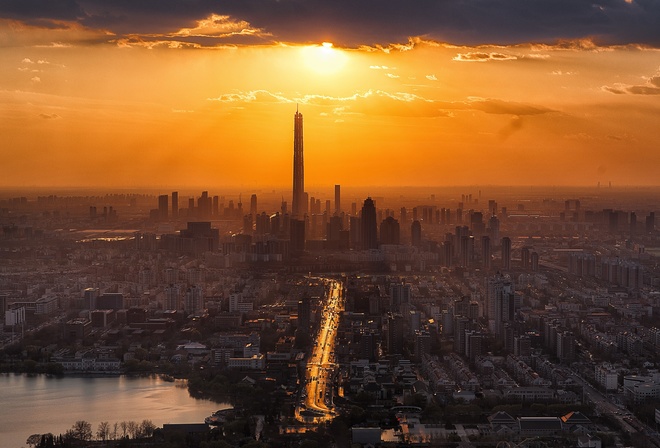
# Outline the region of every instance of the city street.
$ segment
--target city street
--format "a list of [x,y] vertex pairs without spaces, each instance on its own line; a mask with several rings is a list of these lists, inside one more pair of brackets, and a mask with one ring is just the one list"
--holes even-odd
[[318,423],[332,419],[335,414],[334,406],[332,400],[333,392],[332,379],[335,367],[334,360],[334,350],[339,316],[343,308],[342,286],[340,282],[333,280],[328,280],[329,288],[318,333],[314,342],[311,354],[306,367],[305,381],[301,394],[299,403],[296,409],[296,418],[300,421],[308,423]]

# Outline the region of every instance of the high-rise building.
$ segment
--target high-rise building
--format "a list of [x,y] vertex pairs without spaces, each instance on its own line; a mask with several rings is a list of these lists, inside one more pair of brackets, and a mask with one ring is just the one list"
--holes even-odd
[[387,335],[388,339],[388,346],[389,354],[403,354],[404,336],[403,328],[404,324],[404,320],[403,315],[397,313],[393,314],[390,314],[388,321],[388,331]]
[[172,208],[171,206],[172,210],[171,216],[172,214],[172,219],[177,219],[178,217],[178,212],[179,208],[178,201],[178,192],[174,191],[176,192],[172,192],[171,196]]
[[530,257],[531,259],[531,268],[533,272],[538,272],[539,268],[539,256],[537,252],[532,252]]
[[212,202],[212,198],[210,198],[207,191],[203,191],[201,195],[198,199],[198,203],[197,207],[198,213],[198,218],[204,219],[208,219],[210,218]]
[[9,298],[9,294],[0,294],[0,322],[4,323],[4,319],[5,313],[6,312]]
[[361,335],[359,346],[359,351],[361,359],[367,359],[371,362],[375,362],[378,358],[376,335],[372,332],[366,332]]
[[176,310],[180,309],[180,290],[179,286],[174,284],[170,284],[164,288],[165,295],[164,308],[166,310]]
[[410,284],[396,283],[391,285],[390,286],[390,309],[396,312],[400,311],[401,304],[405,304],[410,303],[411,292],[411,288]]
[[655,231],[655,212],[650,212],[648,216],[646,217],[645,222],[645,229],[647,233],[651,233]]
[[168,219],[168,195],[159,195],[158,198],[158,214],[159,220],[164,221]]
[[199,285],[195,285],[189,287],[186,292],[184,307],[185,311],[192,314],[201,312],[203,309],[203,290]]
[[390,245],[398,245],[400,242],[400,227],[398,221],[389,215],[388,217],[383,220],[380,225],[380,240],[381,244]]
[[500,231],[500,222],[496,215],[494,213],[489,220],[489,230],[490,234],[489,234],[491,241],[495,244],[500,239],[499,235]]
[[250,208],[250,213],[254,221],[255,217],[256,219],[257,211],[257,197],[256,193],[251,195]]
[[415,359],[417,362],[421,362],[424,355],[430,354],[431,342],[431,335],[426,331],[417,330],[415,334]]
[[311,322],[311,299],[308,297],[304,297],[298,301],[298,329],[305,333],[309,333]]
[[361,222],[361,236],[362,248],[365,250],[378,248],[378,233],[375,204],[369,196],[364,202],[362,209]]
[[86,288],[83,293],[84,301],[84,307],[89,307],[90,311],[96,309],[97,309],[97,299],[100,294],[99,288]]
[[304,186],[304,170],[303,147],[303,115],[296,110],[294,117],[294,150],[293,173],[293,187],[292,210],[293,217],[301,220],[305,213],[306,205]]
[[494,300],[495,313],[494,320],[494,328],[496,337],[501,336],[504,329],[504,323],[513,322],[515,314],[516,306],[514,294],[514,285],[509,279],[497,276],[494,285],[494,297],[488,297]]
[[488,271],[491,267],[491,251],[490,236],[484,235],[481,240],[482,244],[482,267]]
[[305,221],[301,219],[290,219],[290,248],[292,255],[297,256],[301,255],[305,248]]
[[412,245],[416,247],[421,247],[422,235],[421,224],[418,220],[414,220],[411,226],[411,237]]
[[501,241],[502,248],[501,249],[501,258],[502,262],[501,265],[502,269],[508,271],[511,267],[511,239],[508,237],[503,237]]
[[335,185],[335,213],[339,215],[341,213],[341,209],[340,190],[340,185]]

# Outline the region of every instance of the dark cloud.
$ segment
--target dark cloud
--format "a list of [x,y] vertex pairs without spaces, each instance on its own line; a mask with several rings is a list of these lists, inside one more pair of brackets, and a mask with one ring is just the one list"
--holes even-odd
[[59,0],[55,1],[49,0],[0,0],[0,15],[4,18],[22,20],[27,22],[60,20],[69,21],[73,21],[81,19],[85,17],[85,13],[79,2],[72,0]]
[[21,20],[27,23],[52,23],[56,21],[75,21],[89,27],[106,29],[120,36],[134,35],[169,34],[183,28],[194,28],[197,22],[214,14],[226,15],[272,34],[272,40],[291,42],[317,42],[329,40],[341,45],[355,46],[406,42],[410,36],[423,36],[430,39],[468,45],[483,44],[509,44],[525,42],[551,42],[589,38],[606,45],[636,43],[660,47],[660,3],[656,0],[514,0],[475,0],[463,2],[452,0],[333,0],[110,0],[0,0],[0,17]]

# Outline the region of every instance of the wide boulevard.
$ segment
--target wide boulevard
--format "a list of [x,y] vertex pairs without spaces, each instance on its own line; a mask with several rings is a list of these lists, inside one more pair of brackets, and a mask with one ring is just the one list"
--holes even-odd
[[305,380],[296,409],[296,416],[299,421],[307,423],[319,423],[330,420],[336,415],[333,402],[333,377],[335,369],[334,359],[335,355],[334,350],[339,318],[344,306],[344,301],[341,281],[326,279],[327,295],[318,332],[312,346],[312,350],[306,366]]

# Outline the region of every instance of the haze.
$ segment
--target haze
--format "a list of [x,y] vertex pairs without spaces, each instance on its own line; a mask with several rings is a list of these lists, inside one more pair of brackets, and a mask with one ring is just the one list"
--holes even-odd
[[263,9],[199,1],[182,10],[89,1],[47,7],[34,0],[32,7],[0,4],[0,125],[3,187],[159,187],[290,185],[293,129],[292,118],[297,106],[305,117],[305,167],[309,184],[346,186],[543,185],[597,186],[598,182],[638,186],[657,185],[660,75],[658,57],[658,33],[651,24],[659,14],[651,4],[631,1],[600,5],[600,11],[548,7],[524,22],[525,13],[512,2],[500,2],[502,19],[484,5],[468,10],[404,10],[399,2],[387,2],[373,14],[341,2],[315,13],[314,2],[299,2],[300,16],[283,7],[269,4]]

